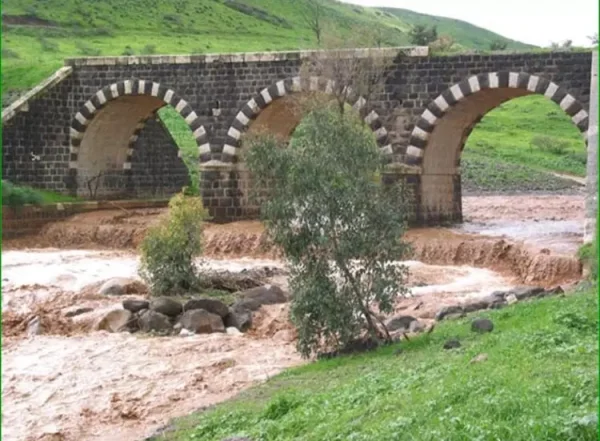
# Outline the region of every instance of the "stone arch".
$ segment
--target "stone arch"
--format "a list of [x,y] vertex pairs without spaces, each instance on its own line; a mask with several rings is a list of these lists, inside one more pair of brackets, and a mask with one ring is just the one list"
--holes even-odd
[[[332,94],[335,83],[327,78],[315,76],[303,80],[299,75],[279,81],[263,90],[247,102],[237,114],[227,133],[223,149],[224,160],[233,162],[237,161],[240,145],[240,140],[243,133],[248,130],[253,121],[275,100],[288,96],[294,93],[307,92],[320,92],[328,94]],[[364,97],[358,96],[349,100],[349,104],[362,115],[365,122],[369,125],[375,136],[381,152],[385,154],[392,154],[392,148],[388,141],[388,133],[381,121],[378,113],[374,110],[365,108],[367,102]]]
[[[502,103],[516,97],[540,93],[558,104],[571,118],[584,137],[588,126],[588,114],[581,103],[566,90],[555,83],[543,77],[522,72],[509,72],[505,71],[474,75],[452,86],[430,103],[417,121],[411,134],[404,161],[407,165],[427,167],[426,160],[428,150],[434,156],[444,157],[450,154],[458,154],[453,166],[458,165],[464,144],[473,128],[485,114]],[[442,147],[450,151],[444,155]]]
[[114,83],[99,90],[81,106],[72,121],[70,128],[70,151],[68,187],[73,194],[77,192],[77,178],[79,170],[88,164],[107,147],[118,157],[116,167],[127,170],[131,167],[132,146],[143,127],[145,121],[165,105],[171,104],[185,121],[195,137],[199,150],[205,149],[208,145],[207,133],[192,106],[172,89],[156,82],[135,79]]

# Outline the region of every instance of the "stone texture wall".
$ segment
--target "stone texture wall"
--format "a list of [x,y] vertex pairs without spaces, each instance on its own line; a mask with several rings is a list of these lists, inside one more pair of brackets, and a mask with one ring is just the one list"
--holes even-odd
[[[71,138],[73,130],[87,136],[79,120],[89,124],[86,102],[108,107],[130,94],[128,107],[133,110],[142,95],[176,106],[197,136],[201,162],[204,169],[202,186],[206,203],[216,220],[226,221],[254,215],[254,207],[245,207],[248,192],[239,185],[243,167],[237,166],[231,145],[252,123],[246,111],[266,107],[277,98],[282,86],[293,93],[293,80],[308,52],[168,57],[123,57],[67,60],[73,70],[69,77],[28,103],[28,110],[18,112],[3,126],[3,173],[6,179],[65,192],[76,171],[78,156]],[[411,162],[409,149],[415,140],[415,129],[425,111],[441,93],[451,101],[450,90],[455,84],[460,89],[471,76],[496,72],[509,79],[509,72],[530,74],[555,83],[572,95],[586,111],[589,105],[591,52],[568,52],[478,55],[430,57],[423,51],[414,51],[407,56],[397,56],[400,49],[386,49],[386,55],[394,59],[384,88],[363,110],[391,164],[404,163],[420,169],[400,178],[410,180],[414,188],[416,223],[435,223],[461,220],[460,191],[460,171],[446,172],[444,178],[428,176],[420,163]],[[144,166],[143,159],[132,167],[140,192]],[[112,100],[102,105],[94,96],[100,91]],[[112,119],[116,125],[125,120],[116,113]],[[121,130],[133,134],[136,127]],[[146,102],[149,113],[155,109]]]

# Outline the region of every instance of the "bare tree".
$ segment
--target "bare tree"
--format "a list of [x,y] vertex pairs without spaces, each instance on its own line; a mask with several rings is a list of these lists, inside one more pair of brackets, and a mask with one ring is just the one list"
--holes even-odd
[[382,90],[386,78],[390,71],[389,66],[394,60],[386,50],[366,48],[356,49],[357,45],[352,41],[337,39],[331,39],[326,45],[332,49],[322,52],[317,52],[303,64],[300,74],[301,80],[307,85],[306,89],[313,90],[309,83],[318,77],[327,82],[325,89],[328,93],[328,99],[333,96],[339,109],[340,113],[344,113],[346,103],[361,101],[360,107],[366,108],[373,97]]
[[307,0],[300,9],[300,13],[302,20],[311,30],[315,34],[319,47],[321,44],[323,29],[323,24],[324,8],[320,1],[321,0]]
[[593,46],[597,46],[599,41],[598,31],[596,33],[592,35],[587,37],[590,41],[592,45]]

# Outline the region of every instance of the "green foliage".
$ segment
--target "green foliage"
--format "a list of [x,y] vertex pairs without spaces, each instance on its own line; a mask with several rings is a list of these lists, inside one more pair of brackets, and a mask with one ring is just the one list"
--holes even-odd
[[135,55],[135,51],[131,46],[127,45],[121,54],[121,55],[126,56],[131,56]]
[[77,41],[76,44],[77,47],[80,55],[87,56],[98,56],[102,53],[101,52],[100,50],[92,47],[82,41]]
[[575,182],[555,176],[546,172],[534,169],[527,165],[521,165],[506,161],[495,159],[493,154],[488,155],[484,153],[465,151],[462,156],[461,165],[462,189],[467,192],[484,193],[510,193],[537,192],[535,191],[548,192],[562,191],[580,187]]
[[567,142],[563,140],[554,138],[551,136],[541,135],[537,135],[533,137],[531,142],[532,146],[536,147],[542,151],[552,153],[550,154],[561,156],[565,154],[569,146]]
[[[495,327],[493,333],[481,335],[469,331],[472,317],[439,323],[432,334],[424,334],[405,342],[369,353],[321,361],[289,370],[229,401],[170,424],[173,430],[158,437],[156,441],[220,441],[234,436],[252,439],[320,441],[325,440],[396,440],[435,441],[496,440],[597,441],[598,359],[598,297],[595,291],[520,303],[501,310],[487,311],[480,314],[493,320]],[[461,349],[450,351],[442,350],[443,343],[450,337],[460,338]],[[477,354],[487,354],[487,361],[469,363]],[[394,354],[400,345],[403,354]]]
[[140,275],[149,284],[152,295],[175,295],[187,292],[198,287],[200,282],[197,268],[194,263],[194,259],[202,253],[202,234],[203,222],[207,217],[207,213],[203,207],[201,199],[178,194],[172,198],[169,204],[168,216],[157,225],[150,228],[145,236],[140,248],[141,256]]
[[148,44],[142,49],[141,53],[145,55],[152,55],[156,53],[156,45],[152,44]]
[[20,58],[19,54],[15,51],[5,47],[3,47],[2,50],[2,58],[5,59],[16,59]]
[[490,50],[495,51],[502,51],[506,49],[507,47],[507,43],[506,41],[498,40],[493,40],[495,41],[491,42],[489,46]]
[[413,27],[409,33],[409,38],[411,43],[415,45],[422,46],[426,46],[438,39],[437,38],[437,26],[432,26],[429,28],[423,25],[417,25]]
[[583,263],[589,267],[590,273],[590,279],[594,282],[598,280],[598,240],[595,236],[593,243],[588,243],[580,247],[578,251],[578,257]]
[[43,52],[57,52],[59,49],[59,44],[55,42],[47,39],[43,37],[39,37],[39,42],[41,46]]
[[[383,312],[390,312],[394,299],[405,292],[404,283],[407,272],[405,267],[397,262],[406,254],[407,246],[402,240],[404,217],[401,189],[397,187],[384,188],[372,179],[380,169],[381,161],[375,140],[369,130],[354,113],[336,111],[321,107],[309,113],[297,128],[288,148],[283,148],[274,137],[252,137],[245,148],[247,164],[259,194],[268,196],[261,207],[267,230],[274,243],[281,247],[291,267],[290,286],[292,292],[291,317],[299,331],[298,348],[304,357],[324,348],[341,348],[359,336],[366,324],[371,339],[381,339],[373,305]],[[384,338],[390,338],[384,325],[380,324],[384,331]]]
[[8,181],[2,180],[2,204],[10,207],[16,209],[28,204],[37,205],[42,205],[43,199],[40,194],[31,188],[16,186]]

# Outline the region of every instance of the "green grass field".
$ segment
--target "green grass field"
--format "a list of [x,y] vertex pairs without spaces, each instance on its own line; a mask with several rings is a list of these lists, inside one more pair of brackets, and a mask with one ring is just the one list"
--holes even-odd
[[[83,56],[163,53],[203,53],[303,49],[317,47],[317,40],[301,17],[306,0],[285,1],[281,0],[175,0],[97,0],[90,2],[75,0],[6,0],[2,2],[3,16],[2,49],[2,93],[31,87],[61,66],[65,57]],[[383,10],[339,3],[331,0],[323,0],[326,34],[334,34],[362,45],[373,44],[374,28],[383,44],[389,46],[409,44],[408,33],[414,24],[421,23],[438,26],[441,33],[451,35],[462,48],[485,49],[495,40],[505,41],[510,49],[525,49],[531,46],[504,38],[490,31],[456,20],[419,14],[401,10]]]
[[[478,316],[491,318],[496,326],[491,334],[479,335],[470,331],[471,317],[438,325],[434,332],[371,353],[317,362],[287,371],[215,408],[174,421],[171,431],[155,437],[153,441],[220,441],[233,436],[245,436],[255,441],[296,440],[310,441],[347,440],[383,441],[394,440],[427,441],[503,440],[520,441],[597,441],[598,357],[598,299],[595,287],[587,292],[517,304],[502,310],[481,312]],[[459,338],[463,347],[450,351],[441,348],[448,338]],[[486,362],[469,363],[478,354],[487,354]]]

